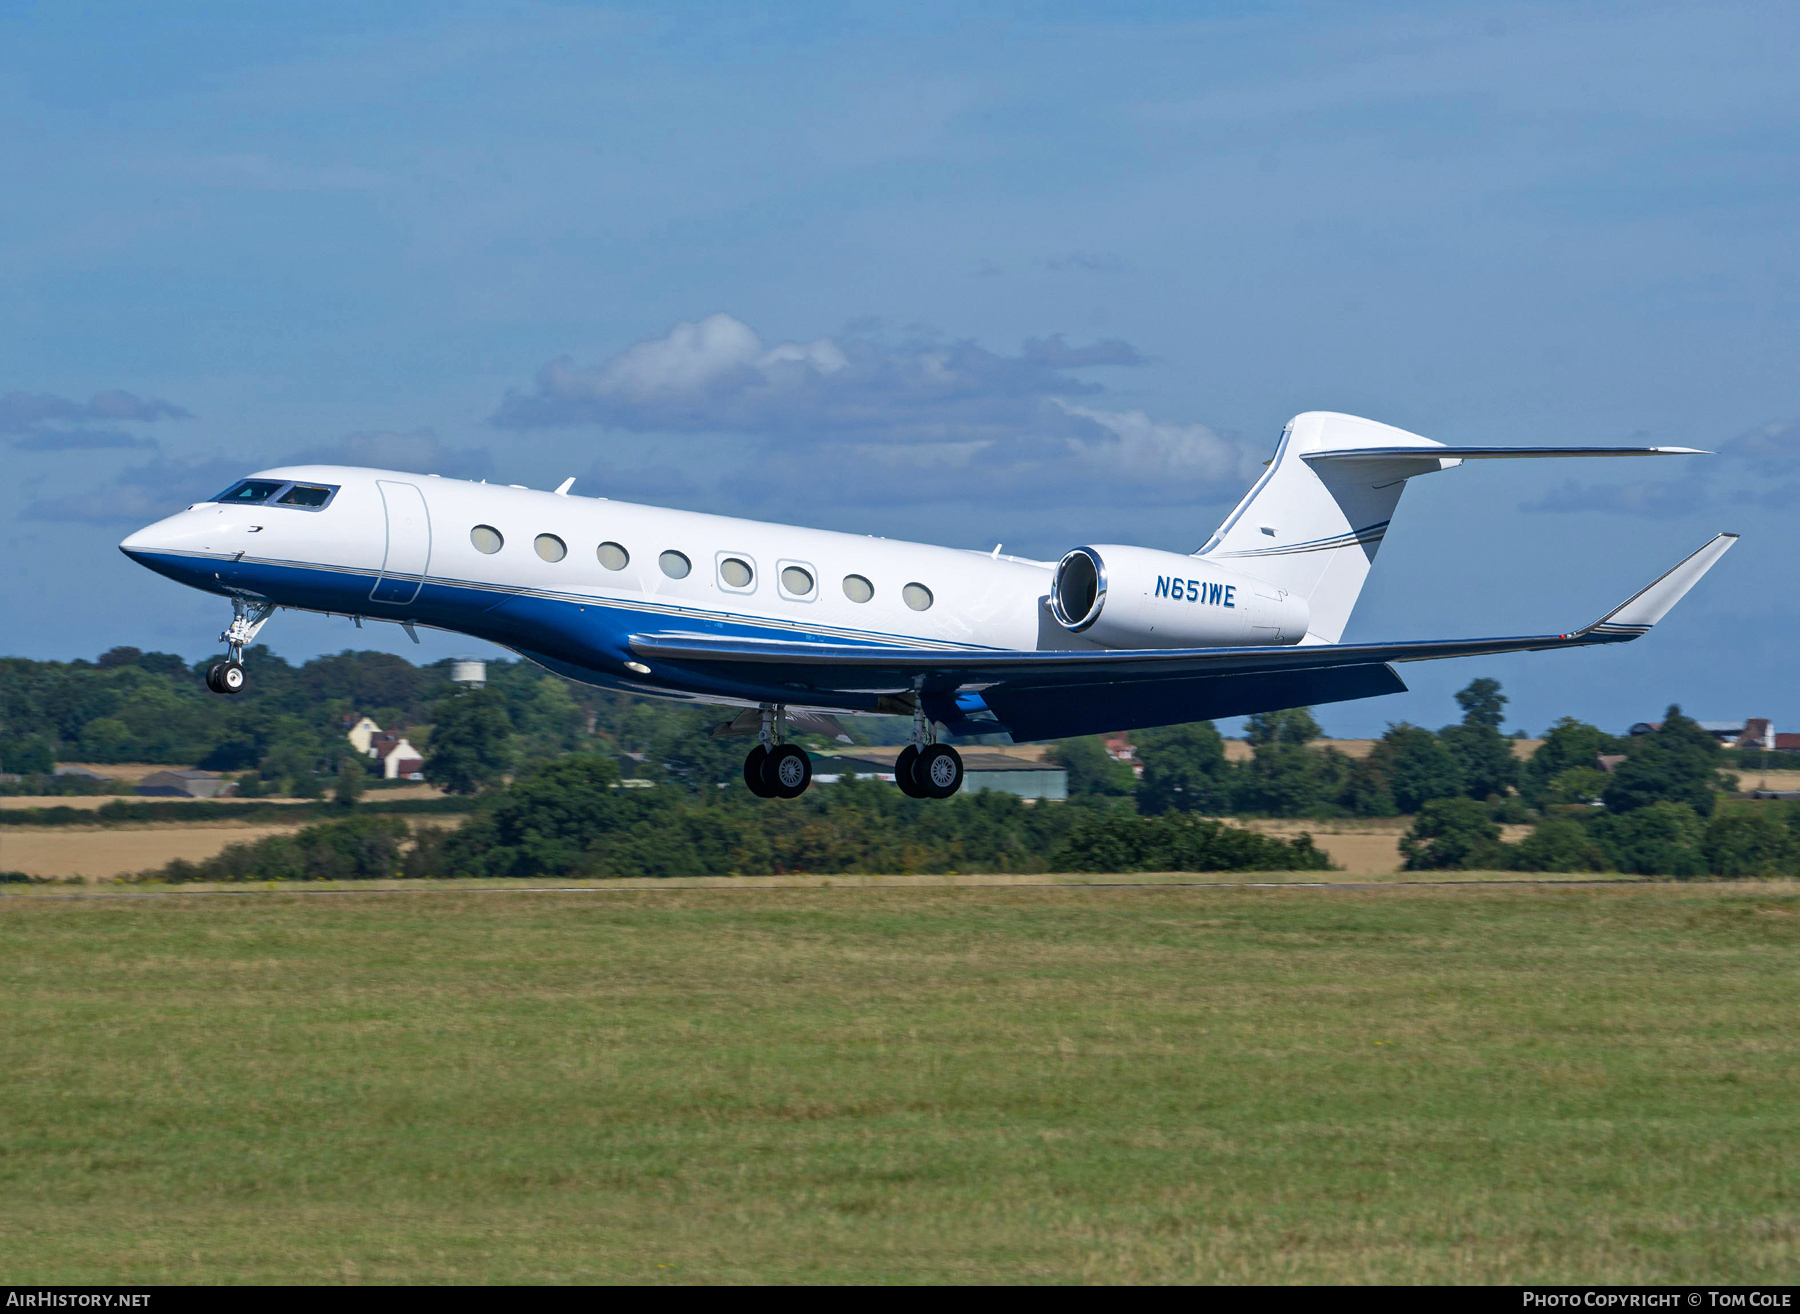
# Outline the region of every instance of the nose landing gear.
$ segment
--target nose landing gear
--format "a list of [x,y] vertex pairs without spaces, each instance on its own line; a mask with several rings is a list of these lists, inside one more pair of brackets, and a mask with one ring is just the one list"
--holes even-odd
[[233,597],[234,618],[230,626],[218,637],[227,646],[228,661],[211,665],[205,678],[206,685],[213,693],[234,695],[245,687],[246,677],[243,665],[243,653],[276,609],[273,603],[249,604],[241,598]]
[[743,773],[746,785],[755,796],[765,798],[798,798],[809,787],[812,777],[810,757],[801,747],[781,742],[786,707],[764,705],[761,710],[762,722],[758,743],[746,757]]

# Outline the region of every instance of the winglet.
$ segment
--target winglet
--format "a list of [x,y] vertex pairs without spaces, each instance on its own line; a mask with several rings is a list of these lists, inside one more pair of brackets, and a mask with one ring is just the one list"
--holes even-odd
[[1585,635],[1591,633],[1636,638],[1661,620],[1673,607],[1735,543],[1739,536],[1734,533],[1720,533],[1698,550],[1601,619],[1578,633]]

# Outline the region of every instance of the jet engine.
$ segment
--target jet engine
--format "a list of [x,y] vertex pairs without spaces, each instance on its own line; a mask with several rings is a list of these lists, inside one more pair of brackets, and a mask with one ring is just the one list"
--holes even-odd
[[1197,557],[1131,546],[1081,546],[1064,555],[1056,570],[1050,597],[1051,612],[1062,626],[1107,647],[1123,649],[1297,644],[1306,634],[1310,617],[1307,601],[1279,588]]

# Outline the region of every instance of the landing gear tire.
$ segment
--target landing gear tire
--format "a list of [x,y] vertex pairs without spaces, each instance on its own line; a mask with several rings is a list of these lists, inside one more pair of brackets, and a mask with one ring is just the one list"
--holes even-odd
[[769,751],[761,765],[761,773],[766,796],[790,799],[799,797],[810,785],[812,774],[810,759],[804,749],[792,744],[786,744]]
[[211,692],[219,694],[234,694],[245,688],[246,678],[242,665],[236,662],[221,662],[212,664],[206,675],[205,682]]
[[894,767],[895,781],[902,793],[909,797],[921,799],[929,797],[915,778],[914,769],[920,757],[920,752],[916,746],[908,745],[897,756]]
[[964,778],[964,769],[960,756],[953,747],[943,744],[932,744],[920,751],[913,766],[912,775],[917,787],[921,789],[926,798],[948,799],[960,789]]
[[754,796],[761,798],[768,798],[776,796],[765,785],[762,772],[769,753],[766,747],[758,743],[745,758],[743,776],[746,784]]

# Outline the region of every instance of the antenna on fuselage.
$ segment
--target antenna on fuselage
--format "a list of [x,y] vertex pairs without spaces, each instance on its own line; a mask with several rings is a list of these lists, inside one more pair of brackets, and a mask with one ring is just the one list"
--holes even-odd
[[567,496],[570,489],[576,480],[576,477],[572,476],[563,481],[554,491],[557,496]]

